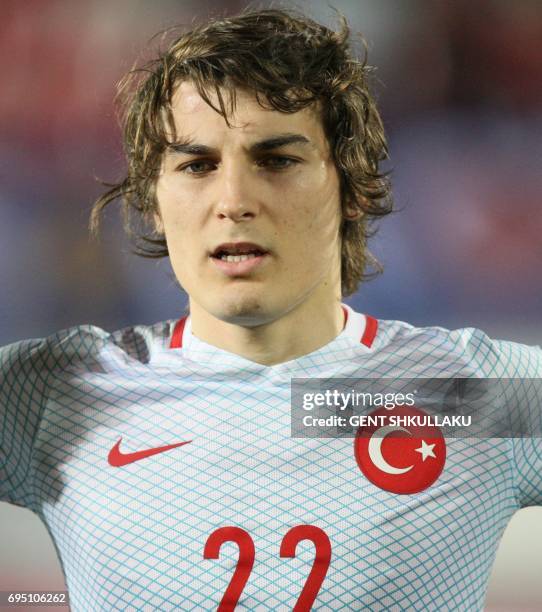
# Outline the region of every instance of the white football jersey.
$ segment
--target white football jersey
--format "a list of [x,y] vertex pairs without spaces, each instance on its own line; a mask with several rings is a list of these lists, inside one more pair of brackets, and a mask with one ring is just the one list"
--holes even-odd
[[[73,612],[113,610],[372,610],[481,610],[498,543],[512,515],[523,506],[542,504],[542,443],[536,438],[445,439],[440,447],[413,453],[407,460],[421,472],[437,460],[443,465],[435,482],[415,493],[396,493],[379,486],[365,476],[359,462],[366,460],[352,438],[308,439],[291,438],[291,378],[365,378],[436,377],[542,378],[542,349],[493,339],[476,329],[416,328],[400,321],[378,321],[344,306],[346,322],[343,332],[318,350],[287,362],[267,367],[210,345],[191,334],[190,318],[108,332],[93,326],[77,326],[43,339],[18,342],[0,349],[0,500],[27,507],[40,517],[53,539],[65,576]],[[542,398],[535,393],[524,399],[534,420],[542,419]]]

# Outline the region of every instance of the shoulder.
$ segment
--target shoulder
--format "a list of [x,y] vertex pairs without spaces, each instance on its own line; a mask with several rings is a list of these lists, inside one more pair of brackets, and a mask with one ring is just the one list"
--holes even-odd
[[374,349],[384,354],[401,356],[405,359],[444,362],[450,365],[454,364],[463,370],[464,375],[474,375],[486,377],[511,377],[526,376],[537,377],[542,376],[542,348],[505,340],[491,338],[483,330],[473,327],[468,327],[450,330],[439,326],[418,327],[402,321],[388,320],[378,320],[378,334],[376,335]]
[[113,332],[109,332],[95,325],[80,325],[61,330],[46,337],[19,341],[0,348],[0,374],[6,375],[8,371],[19,371],[28,372],[35,370],[50,372],[75,367],[83,367],[91,370],[109,357],[125,361],[134,360],[145,363],[149,361],[154,350],[167,345],[174,321],[165,321],[151,325],[130,326]]

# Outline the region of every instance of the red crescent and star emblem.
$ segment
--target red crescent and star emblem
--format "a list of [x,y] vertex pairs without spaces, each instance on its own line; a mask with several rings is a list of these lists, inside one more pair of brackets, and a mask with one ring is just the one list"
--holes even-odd
[[[383,490],[399,494],[411,494],[420,492],[429,487],[438,479],[444,467],[446,456],[446,446],[444,438],[439,428],[433,425],[402,426],[400,421],[395,424],[374,425],[369,427],[359,427],[354,442],[354,452],[359,468],[369,481]],[[428,414],[416,407],[399,406],[391,410],[380,408],[370,413],[372,415],[385,415],[387,423],[389,417],[418,416],[423,418]]]

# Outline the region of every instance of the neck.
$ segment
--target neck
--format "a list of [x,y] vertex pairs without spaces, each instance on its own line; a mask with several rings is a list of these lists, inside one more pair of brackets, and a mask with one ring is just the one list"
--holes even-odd
[[214,316],[191,300],[190,305],[192,332],[195,336],[207,343],[260,364],[269,366],[291,360],[312,352],[332,341],[344,329],[344,315],[339,298],[333,298],[324,303],[303,302],[276,319],[251,327],[229,323]]

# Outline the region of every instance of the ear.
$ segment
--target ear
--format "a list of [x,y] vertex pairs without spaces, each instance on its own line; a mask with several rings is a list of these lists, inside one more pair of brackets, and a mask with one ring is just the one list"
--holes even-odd
[[350,198],[344,202],[344,210],[342,215],[345,220],[352,221],[358,221],[365,215],[365,211],[363,207],[370,205],[368,200],[365,196],[358,195],[358,201],[352,203],[352,198]]
[[358,208],[355,208],[349,205],[348,204],[345,208],[343,215],[344,219],[348,220],[349,221],[355,221],[360,219],[363,215],[363,211]]

